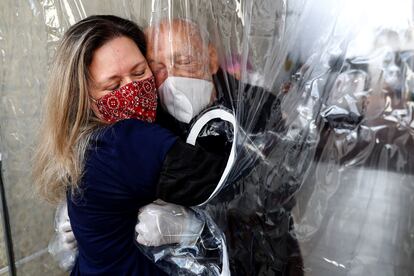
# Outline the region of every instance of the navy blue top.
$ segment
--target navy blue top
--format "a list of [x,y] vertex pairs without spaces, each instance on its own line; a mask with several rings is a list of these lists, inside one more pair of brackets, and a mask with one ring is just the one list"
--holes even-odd
[[102,131],[92,139],[87,154],[84,174],[81,185],[81,194],[73,198],[68,192],[68,211],[74,234],[78,243],[79,254],[71,275],[115,275],[119,276],[134,275],[166,275],[139,251],[135,244],[135,227],[139,208],[155,200],[156,186],[161,168],[167,153],[177,139],[173,134],[157,125],[134,119],[119,121]]

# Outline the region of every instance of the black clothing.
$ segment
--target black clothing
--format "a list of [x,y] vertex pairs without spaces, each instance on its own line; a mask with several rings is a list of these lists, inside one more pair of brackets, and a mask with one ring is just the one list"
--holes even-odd
[[[270,154],[274,148],[278,148],[277,154],[282,154],[286,151],[294,148],[297,142],[283,139],[283,135],[278,135],[284,128],[279,99],[264,88],[242,83],[220,69],[217,74],[213,76],[214,83],[217,94],[217,100],[213,105],[236,110],[238,127],[237,159],[225,186],[214,199],[202,207],[225,234],[232,275],[290,275],[292,267],[299,267],[290,261],[294,259],[296,263],[300,263],[300,254],[297,242],[291,234],[293,223],[290,212],[294,205],[293,193],[300,187],[301,179],[278,167],[270,168],[263,161],[263,154]],[[197,139],[197,143],[207,151],[229,155],[233,134],[231,124],[218,120],[213,120],[206,126]],[[190,125],[198,119],[196,118],[188,125],[179,122],[161,110],[158,116],[160,124],[171,130],[180,137],[186,138],[188,134]],[[268,178],[271,170],[280,171],[275,173]],[[203,259],[204,255],[196,255]]]
[[198,146],[193,146],[178,140],[171,148],[165,158],[156,190],[157,197],[167,202],[178,204],[184,206],[193,206],[205,202],[214,190],[226,166],[227,158],[207,152],[202,148]]

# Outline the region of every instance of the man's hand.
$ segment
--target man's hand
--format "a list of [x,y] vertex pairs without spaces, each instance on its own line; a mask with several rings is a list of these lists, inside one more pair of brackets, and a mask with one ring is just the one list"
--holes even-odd
[[58,229],[57,234],[61,236],[62,244],[63,248],[70,250],[77,250],[77,242],[73,233],[71,225],[69,219],[68,220],[63,222],[59,225],[58,224]]
[[49,244],[48,249],[49,252],[58,263],[59,267],[66,271],[70,271],[74,265],[78,251],[77,242],[74,235],[68,215],[67,205],[65,203],[58,206],[55,215],[55,234]]
[[138,243],[147,246],[157,246],[169,244],[176,244],[191,245],[197,241],[201,233],[204,226],[204,222],[197,218],[195,214],[191,209],[158,200],[141,208],[138,217],[138,222],[135,229],[137,235],[136,239]]
[[67,204],[62,204],[64,205],[59,206],[57,210],[56,209],[55,224],[55,228],[58,239],[62,241],[62,246],[64,249],[73,250],[77,250],[77,242],[73,233],[68,214]]

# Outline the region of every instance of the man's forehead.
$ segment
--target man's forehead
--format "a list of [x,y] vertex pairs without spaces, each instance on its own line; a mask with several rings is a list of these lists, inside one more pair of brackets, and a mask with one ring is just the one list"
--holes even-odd
[[192,34],[199,34],[200,32],[200,26],[196,23],[192,22],[188,20],[180,19],[174,18],[176,19],[164,19],[157,22],[147,28],[147,29],[151,30],[168,31],[170,30],[176,32],[182,32]]
[[189,40],[176,38],[171,40],[167,39],[160,39],[148,44],[148,49],[151,54],[151,56],[160,55],[166,56],[173,57],[181,55],[200,55],[205,48],[199,43]]
[[165,20],[151,26],[146,29],[146,33],[147,39],[149,44],[156,44],[163,45],[159,47],[165,47],[165,44],[180,44],[184,45],[189,44],[194,47],[198,47],[202,46],[203,42],[200,31],[197,25],[193,23],[183,20],[179,20],[175,19],[170,21]]
[[153,51],[149,51],[147,56],[149,64],[156,63],[166,63],[173,64],[181,59],[185,59],[190,58],[192,62],[200,62],[203,56],[201,50],[197,49],[192,49],[185,47],[177,47],[175,48],[171,48]]

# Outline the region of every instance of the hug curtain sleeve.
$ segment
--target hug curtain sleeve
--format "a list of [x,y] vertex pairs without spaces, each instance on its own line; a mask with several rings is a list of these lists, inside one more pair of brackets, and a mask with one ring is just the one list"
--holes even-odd
[[194,206],[205,202],[215,189],[225,169],[228,157],[214,154],[208,152],[199,146],[193,146],[179,140],[172,146],[167,154],[162,167],[156,191],[156,196],[164,201],[177,204],[184,206]]

